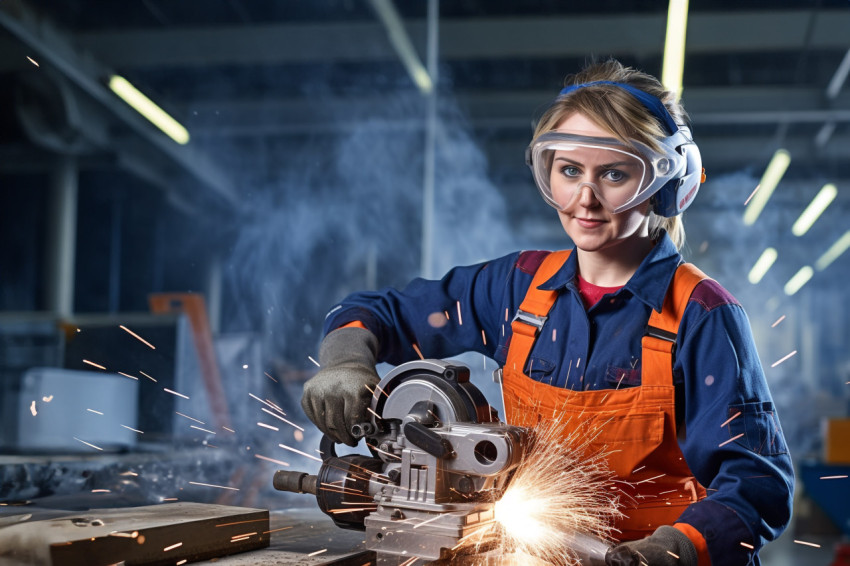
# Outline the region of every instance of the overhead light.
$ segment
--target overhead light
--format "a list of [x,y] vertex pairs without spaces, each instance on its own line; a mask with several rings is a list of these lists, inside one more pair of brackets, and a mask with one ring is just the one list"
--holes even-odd
[[809,281],[814,274],[814,270],[809,266],[804,266],[784,285],[784,292],[789,296],[793,295]]
[[815,263],[817,270],[822,271],[846,251],[850,246],[850,230],[848,230],[837,240],[829,248]]
[[770,198],[790,163],[791,159],[790,153],[784,149],[778,149],[774,154],[761,179],[758,189],[750,200],[745,211],[743,219],[746,225],[753,225]]
[[430,94],[433,89],[433,82],[429,73],[420,60],[418,55],[411,42],[400,17],[391,0],[369,0],[372,6],[386,29],[389,39],[411,78],[417,86],[422,94]]
[[187,129],[124,78],[118,75],[114,75],[110,77],[108,85],[110,89],[144,117],[150,121],[177,143],[184,145],[189,141],[190,137]]
[[832,99],[836,98],[842,87],[850,71],[850,48],[845,54],[845,55],[827,86],[826,93],[828,99]]
[[751,269],[748,275],[748,280],[753,284],[759,283],[776,260],[778,256],[776,249],[769,247],[764,250],[759,258]]
[[837,189],[835,185],[830,183],[823,186],[792,226],[792,233],[796,236],[801,236],[805,234],[819,217],[837,196]]
[[665,44],[662,68],[662,83],[666,89],[675,93],[677,99],[681,96],[688,11],[688,0],[669,0]]

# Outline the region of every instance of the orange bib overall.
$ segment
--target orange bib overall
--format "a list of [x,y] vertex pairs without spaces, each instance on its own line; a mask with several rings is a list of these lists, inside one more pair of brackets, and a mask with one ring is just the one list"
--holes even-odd
[[652,310],[646,335],[642,338],[641,385],[622,389],[575,391],[538,382],[525,375],[524,369],[540,328],[531,321],[545,319],[559,292],[536,288],[555,274],[565,262],[570,252],[562,251],[549,254],[541,264],[520,307],[521,314],[512,323],[512,336],[503,373],[503,391],[507,423],[532,427],[542,420],[556,418],[565,423],[564,436],[595,437],[589,444],[590,453],[607,452],[607,459],[617,478],[624,482],[622,502],[625,518],[614,526],[620,530],[619,540],[634,540],[650,534],[660,525],[672,525],[689,504],[705,497],[706,491],[695,479],[684,459],[677,440],[672,355],[680,320],[694,287],[706,276],[691,264],[683,264],[678,268],[666,295],[661,313]]

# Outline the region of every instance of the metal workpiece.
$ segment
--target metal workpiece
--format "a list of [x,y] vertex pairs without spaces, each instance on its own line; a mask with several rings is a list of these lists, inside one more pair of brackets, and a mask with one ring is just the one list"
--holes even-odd
[[113,509],[94,509],[83,512],[67,512],[42,519],[32,514],[21,515],[16,523],[3,525],[0,529],[0,564],[45,565],[84,564],[94,566],[121,563],[128,564],[173,564],[182,560],[194,561],[214,558],[268,547],[270,538],[269,514],[267,510],[194,503],[181,502],[158,505]]
[[300,493],[314,493],[320,508],[341,528],[365,530],[365,546],[377,552],[378,564],[399,564],[412,558],[430,561],[457,559],[459,541],[494,521],[494,503],[500,498],[531,442],[531,433],[527,429],[502,423],[479,390],[469,382],[469,368],[438,360],[422,360],[400,365],[384,377],[376,389],[371,403],[370,420],[355,426],[352,432],[363,439],[371,455],[351,454],[339,457],[327,436],[322,441],[323,464],[316,476],[284,470],[276,473],[274,484],[277,489]]

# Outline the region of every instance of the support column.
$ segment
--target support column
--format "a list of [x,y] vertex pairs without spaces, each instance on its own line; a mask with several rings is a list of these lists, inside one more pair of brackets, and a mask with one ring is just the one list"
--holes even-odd
[[78,173],[76,158],[72,156],[61,156],[58,160],[51,176],[48,205],[48,221],[47,258],[45,289],[45,308],[60,317],[71,317],[74,308],[75,259],[77,227]]

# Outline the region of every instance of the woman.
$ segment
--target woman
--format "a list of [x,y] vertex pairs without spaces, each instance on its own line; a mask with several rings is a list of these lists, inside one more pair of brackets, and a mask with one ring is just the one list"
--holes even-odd
[[[555,210],[575,249],[562,252],[520,252],[474,266],[455,267],[439,281],[414,280],[404,289],[352,294],[328,314],[320,355],[321,371],[305,385],[302,408],[320,429],[339,442],[355,444],[349,425],[362,421],[377,376],[374,367],[378,360],[396,364],[420,357],[442,358],[473,350],[492,357],[502,366],[506,417],[511,424],[527,425],[552,416],[598,431],[597,445],[610,448],[609,465],[630,486],[618,547],[608,557],[609,564],[759,564],[758,550],[784,530],[790,518],[794,473],[744,310],[728,292],[682,259],[678,251],[684,238],[680,215],[693,198],[703,177],[699,153],[687,129],[685,111],[655,78],[612,61],[589,66],[571,80],[539,122],[526,156],[541,195]],[[447,323],[440,315],[457,312]]]

